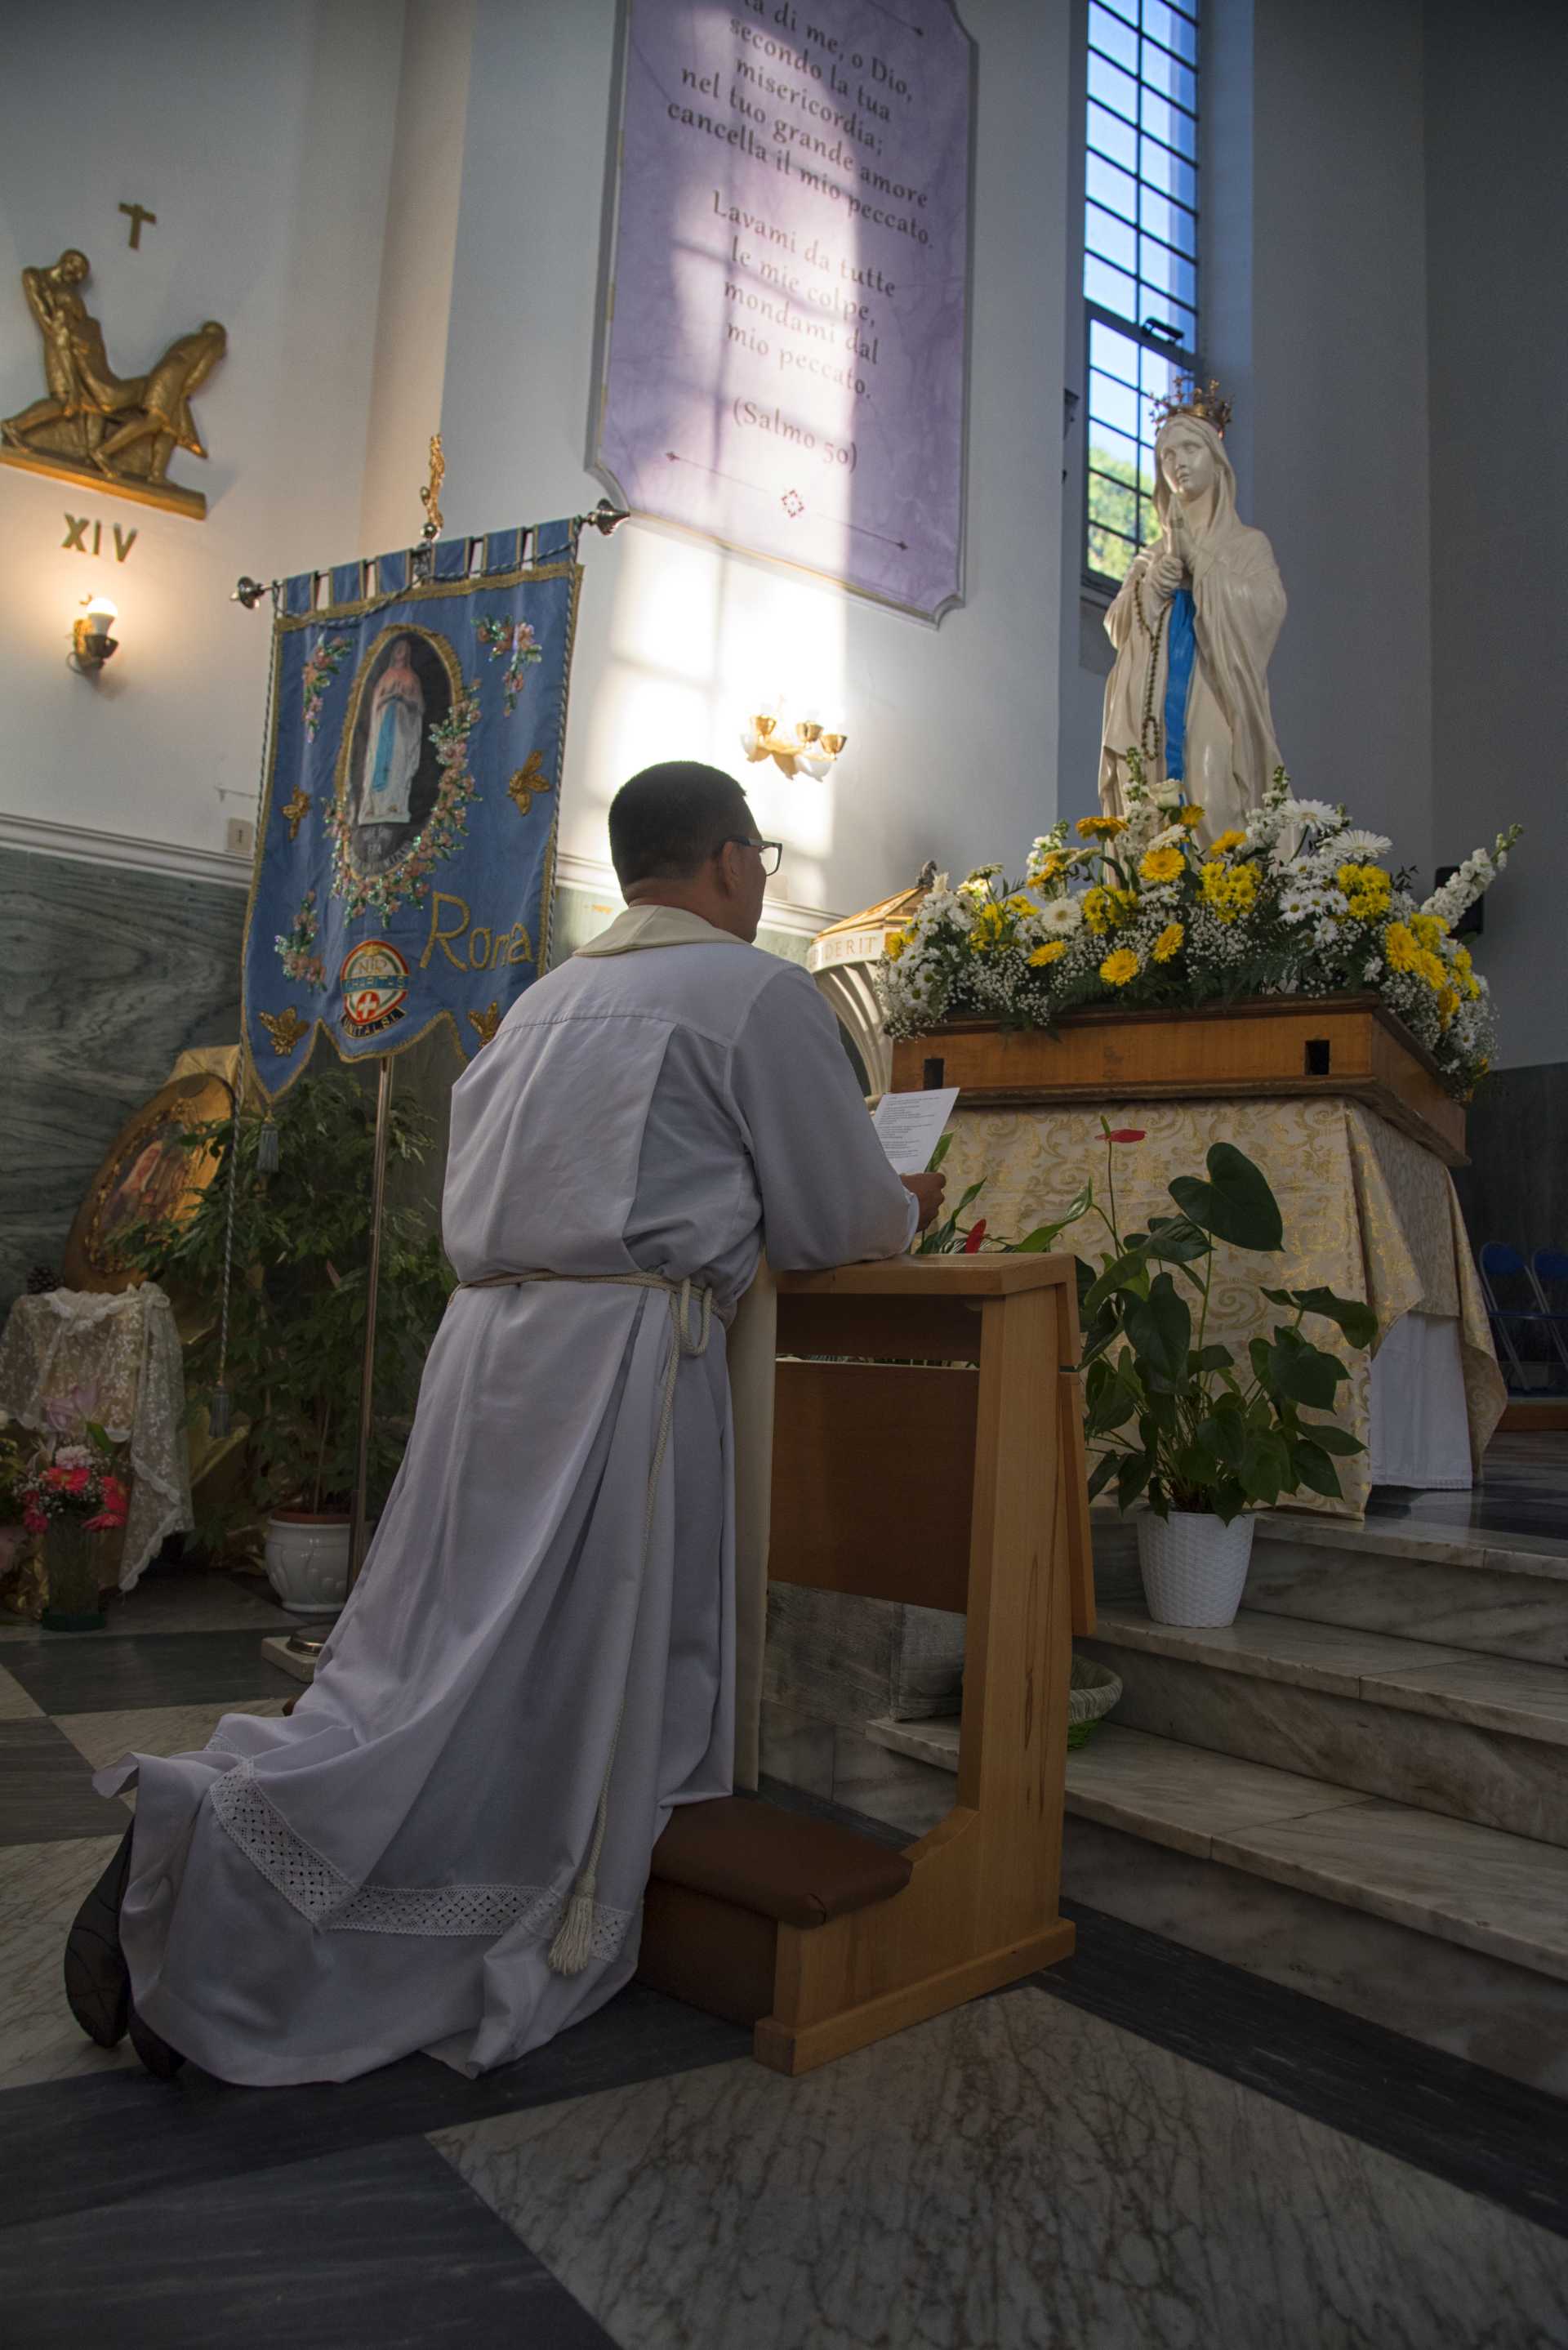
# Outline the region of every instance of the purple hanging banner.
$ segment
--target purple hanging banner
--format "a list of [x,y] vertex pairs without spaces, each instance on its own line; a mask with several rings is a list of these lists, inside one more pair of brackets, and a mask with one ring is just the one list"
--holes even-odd
[[948,0],[627,0],[618,189],[594,452],[596,468],[632,511],[811,571],[932,620],[961,598],[973,47]]

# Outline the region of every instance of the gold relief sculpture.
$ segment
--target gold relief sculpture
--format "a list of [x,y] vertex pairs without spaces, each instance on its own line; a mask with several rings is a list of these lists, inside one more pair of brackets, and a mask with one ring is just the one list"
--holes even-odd
[[444,478],[445,465],[441,437],[439,432],[431,436],[430,443],[430,472],[428,484],[420,491],[421,503],[425,506],[427,518],[421,536],[428,542],[438,538],[445,520],[439,501]]
[[483,1011],[470,1011],[468,1014],[469,1021],[478,1035],[481,1049],[493,1040],[501,1023],[502,1016],[499,999],[493,999]]
[[296,840],[301,825],[308,814],[312,805],[312,795],[304,790],[303,785],[296,785],[296,791],[289,800],[283,805],[280,812],[288,823],[290,842]]
[[508,795],[514,802],[520,816],[527,816],[535,795],[550,791],[550,781],[545,772],[542,754],[536,749],[530,753],[524,765],[514,774],[507,786]]
[[0,463],[79,482],[197,519],[206,518],[206,497],[166,481],[167,467],[177,447],[205,459],[189,402],[226,351],[226,329],[213,319],[172,342],[145,374],[121,379],[110,368],[100,326],[88,312],[80,289],[90,273],[87,256],[73,247],[50,266],[23,269],[22,288],[44,344],[45,397],[0,422]]
[[288,1006],[280,1014],[271,1014],[262,1012],[258,1015],[272,1040],[275,1051],[281,1056],[286,1056],[292,1053],[307,1032],[307,1024],[300,1020],[294,1007]]

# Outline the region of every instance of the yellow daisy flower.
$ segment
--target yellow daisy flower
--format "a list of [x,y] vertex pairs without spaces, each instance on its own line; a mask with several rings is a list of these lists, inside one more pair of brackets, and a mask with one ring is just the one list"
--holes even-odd
[[1163,964],[1173,959],[1179,951],[1184,941],[1184,926],[1179,922],[1171,922],[1165,927],[1155,942],[1152,951],[1153,960]]
[[1118,817],[1085,817],[1077,821],[1075,829],[1080,838],[1106,842],[1115,839],[1126,827],[1126,820]]
[[1202,807],[1189,804],[1179,810],[1174,820],[1189,830],[1195,829],[1202,821],[1205,812]]
[[1417,969],[1417,959],[1422,951],[1409,928],[1402,922],[1390,922],[1383,932],[1384,954],[1391,969],[1412,973]]
[[1147,883],[1158,885],[1179,879],[1185,868],[1185,859],[1182,850],[1174,845],[1149,850],[1141,860],[1138,868],[1140,879]]
[[1047,967],[1063,958],[1068,952],[1068,941],[1062,940],[1052,940],[1042,944],[1030,954],[1028,961],[1031,967],[1036,968]]
[[1216,859],[1244,844],[1246,837],[1244,830],[1231,828],[1221,833],[1211,845],[1206,855],[1211,859]]
[[1103,962],[1099,968],[1099,976],[1109,984],[1117,987],[1127,984],[1137,973],[1139,967],[1137,956],[1129,949],[1124,948],[1115,951]]
[[885,936],[884,951],[889,961],[897,962],[909,943],[909,934],[901,931],[895,931]]

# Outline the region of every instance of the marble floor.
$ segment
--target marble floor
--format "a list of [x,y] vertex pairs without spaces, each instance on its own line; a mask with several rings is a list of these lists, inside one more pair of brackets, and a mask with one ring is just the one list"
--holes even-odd
[[[10,2350],[48,2350],[92,2336],[116,2350],[514,2343],[539,2350],[615,2344],[622,2350],[816,2350],[816,2345],[1089,2350],[1268,2343],[1272,2350],[1558,2349],[1568,2338],[1568,2140],[1559,2100],[1120,1921],[1078,1909],[1079,1951],[1066,1965],[791,2084],[754,2065],[746,2033],[638,1987],[529,2060],[471,2082],[421,2056],[341,2087],[238,2091],[188,2067],[171,2086],[80,2038],[62,2002],[58,1959],[67,1921],[130,1814],[91,1790],[91,1771],[129,1746],[171,1752],[202,1743],[223,1711],[276,1711],[294,1690],[260,1647],[286,1620],[254,1583],[158,1573],[94,1636],[0,1630],[0,2334]],[[774,1800],[833,1810],[776,1784]]]
[[1414,1532],[1427,1526],[1563,1540],[1568,1534],[1568,1434],[1523,1433],[1494,1437],[1486,1451],[1483,1481],[1469,1492],[1443,1492],[1386,1487],[1376,1489],[1367,1508],[1367,1523],[1401,1523]]

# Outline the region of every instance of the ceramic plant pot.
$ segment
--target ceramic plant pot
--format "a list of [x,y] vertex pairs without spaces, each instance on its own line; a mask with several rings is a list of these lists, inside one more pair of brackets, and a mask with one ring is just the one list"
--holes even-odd
[[1173,1511],[1166,1521],[1147,1512],[1137,1520],[1139,1562],[1148,1614],[1157,1621],[1176,1626],[1214,1627],[1231,1625],[1239,1608],[1249,1570],[1255,1523],[1253,1514],[1241,1513],[1228,1525],[1213,1513]]
[[344,1514],[279,1512],[268,1519],[265,1557],[267,1577],[282,1606],[291,1613],[305,1616],[337,1616],[348,1596],[351,1521]]

